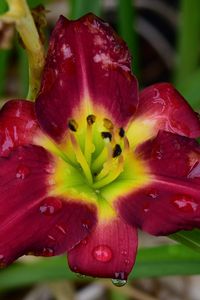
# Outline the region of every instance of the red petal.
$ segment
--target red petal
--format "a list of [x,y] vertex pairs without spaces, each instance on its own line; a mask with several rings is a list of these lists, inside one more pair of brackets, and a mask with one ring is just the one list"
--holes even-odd
[[69,265],[72,271],[91,276],[104,277],[109,277],[109,278],[125,280],[130,272],[134,264],[137,250],[137,233],[136,229],[123,222],[120,218],[116,218],[108,223],[99,223],[93,232],[84,240],[68,253],[68,259]]
[[[48,152],[41,147],[35,146],[29,146],[25,147],[19,147],[13,151],[9,158],[0,158],[0,208],[1,206],[0,215],[0,251],[1,263],[8,264],[18,257],[28,252],[32,252],[37,255],[41,255],[48,256],[61,253],[70,249],[87,236],[96,222],[95,211],[94,207],[65,198],[48,197],[48,191],[52,186],[53,182],[50,180],[54,166],[54,159]],[[87,226],[84,224],[87,220]]]
[[174,133],[189,137],[200,137],[200,122],[198,114],[194,112],[187,102],[171,84],[167,83],[158,83],[160,84],[155,84],[144,89],[140,94],[139,103],[137,111],[135,115],[134,120],[130,126],[128,132],[129,140],[131,145],[136,145],[143,142],[152,136],[156,136],[159,130],[165,130]]
[[117,207],[125,220],[134,226],[138,226],[149,233],[156,235],[164,235],[184,229],[191,229],[200,226],[200,147],[196,141],[191,139],[167,132],[160,132],[156,138],[145,143],[137,150],[137,154],[150,166],[150,174],[152,177],[152,183],[149,185],[125,197],[118,200]]
[[0,112],[0,156],[4,157],[8,156],[12,149],[20,145],[27,144],[31,143],[33,141],[33,137],[39,129],[38,125],[34,111],[34,103],[24,100],[11,100],[6,103],[3,107]]
[[120,126],[124,126],[129,120],[135,111],[138,102],[137,83],[136,79],[131,74],[130,67],[131,61],[129,52],[124,42],[116,34],[110,26],[91,14],[89,14],[76,21],[70,21],[61,16],[57,23],[50,40],[50,44],[43,76],[41,89],[36,104],[36,112],[41,125],[50,136],[57,140],[62,138],[66,130],[67,124],[67,120],[72,117],[75,112],[82,114],[81,109],[81,103],[84,108],[91,106],[98,112],[101,109],[106,110],[108,115],[103,116],[110,118]]

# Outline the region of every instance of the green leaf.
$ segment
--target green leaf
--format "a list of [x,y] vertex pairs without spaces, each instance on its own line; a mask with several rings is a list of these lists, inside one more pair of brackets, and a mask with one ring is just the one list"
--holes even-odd
[[190,78],[185,79],[187,80],[182,80],[177,86],[178,89],[187,100],[194,109],[199,109],[200,107],[200,69],[197,69],[195,72],[190,75]]
[[4,96],[5,94],[5,90],[6,78],[8,62],[9,58],[10,52],[9,50],[0,50],[0,97]]
[[0,14],[4,13],[7,9],[8,11],[8,6],[6,0],[0,0]]
[[191,231],[180,231],[176,233],[169,236],[172,239],[197,251],[200,252],[200,231],[199,229],[195,229]]
[[135,31],[134,29],[135,27],[136,11],[134,6],[134,2],[131,0],[125,0],[127,1],[122,0],[118,0],[118,31],[119,33],[126,42],[130,50],[133,57],[133,60],[132,67],[135,74],[138,75],[139,71],[139,66],[138,52],[139,54],[138,47],[138,36]]
[[[182,245],[176,244],[178,245],[163,246],[139,249],[135,266],[128,280],[139,278],[152,277],[157,277],[171,275],[187,275],[200,274],[200,253],[194,251]],[[75,274],[70,271],[66,263],[66,257],[62,256],[58,257],[41,259],[26,263],[18,262],[5,269],[0,271],[0,290],[12,289],[33,284],[44,281],[48,281],[65,279],[72,280],[78,280]],[[84,280],[91,280],[91,278],[87,278]]]
[[91,12],[97,15],[98,16],[100,16],[101,12],[101,6],[102,2],[99,0],[71,0],[71,12],[70,16],[72,19],[76,19],[87,13]]
[[178,36],[177,53],[177,66],[175,70],[175,83],[178,85],[187,78],[189,78],[191,74],[195,71],[198,65],[199,58],[200,38],[200,19],[199,15],[200,7],[200,0],[183,0],[179,2],[181,3],[180,9],[179,28],[177,38]]
[[113,290],[111,291],[110,292],[110,299],[113,300],[127,300],[128,298],[124,295],[119,293],[114,290]]

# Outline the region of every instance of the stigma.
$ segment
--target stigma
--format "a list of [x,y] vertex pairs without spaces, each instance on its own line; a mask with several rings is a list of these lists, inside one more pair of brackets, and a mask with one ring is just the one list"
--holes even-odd
[[[118,178],[123,171],[127,153],[129,146],[124,128],[115,127],[114,123],[109,118],[99,118],[93,114],[91,114],[86,117],[84,122],[80,126],[76,119],[69,119],[68,126],[70,141],[74,154],[75,154],[76,164],[88,184],[93,188],[98,190],[110,184]],[[80,132],[84,132],[84,143],[80,133]]]

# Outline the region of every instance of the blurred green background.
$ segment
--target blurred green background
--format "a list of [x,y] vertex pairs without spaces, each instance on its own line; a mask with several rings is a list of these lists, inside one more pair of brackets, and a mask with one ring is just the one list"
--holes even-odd
[[[92,12],[109,22],[126,41],[131,51],[133,58],[132,69],[139,79],[140,89],[155,82],[168,81],[173,82],[177,89],[181,92],[196,111],[200,110],[200,0],[194,0],[80,0],[28,0],[29,6],[33,8],[40,4],[44,5],[46,9],[47,26],[45,30],[47,40],[56,21],[61,13],[71,19],[75,19],[88,12]],[[136,265],[130,277],[129,285],[117,290],[107,281],[94,280],[87,278],[79,278],[69,271],[65,257],[48,258],[44,259],[34,258],[23,258],[5,270],[0,270],[0,300],[9,299],[22,299],[31,300],[56,299],[60,300],[65,299],[113,299],[120,300],[133,299],[150,300],[161,299],[172,300],[171,296],[167,298],[159,298],[159,290],[155,280],[150,284],[155,288],[146,291],[140,280],[149,277],[159,278],[163,276],[200,274],[200,236],[198,231],[186,233],[181,233],[176,236],[176,240],[199,250],[195,252],[181,244],[173,244],[170,239],[157,239],[141,235],[141,245],[146,247],[141,247],[137,259]],[[27,60],[24,49],[20,46],[17,34],[12,32],[12,28],[6,28],[0,25],[0,45],[3,36],[7,30],[9,43],[0,50],[0,98],[3,102],[7,99],[25,97],[28,89],[28,75]],[[4,12],[7,8],[5,0],[0,0],[0,13]],[[184,293],[179,295],[176,291],[177,299],[186,299]]]

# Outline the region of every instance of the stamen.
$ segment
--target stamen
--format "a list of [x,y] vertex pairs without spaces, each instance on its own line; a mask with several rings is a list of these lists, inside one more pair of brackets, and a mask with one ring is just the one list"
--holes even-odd
[[91,114],[92,115],[88,115],[87,118],[87,124],[90,125],[94,124],[96,120],[96,116]]
[[113,150],[112,158],[113,157],[114,158],[120,155],[122,152],[121,146],[118,144],[116,144]]
[[68,122],[68,127],[71,131],[76,132],[78,128],[78,124],[77,123],[74,119],[70,119]]
[[113,131],[114,125],[113,124],[109,119],[105,118],[103,120],[103,124],[105,128],[111,131],[112,129]]
[[103,139],[109,139],[111,142],[112,138],[112,134],[109,132],[101,132],[101,135]]
[[129,146],[129,142],[126,136],[124,139],[124,152],[127,153],[128,152],[130,147]]
[[96,181],[98,181],[105,177],[110,171],[114,164],[113,159],[109,159],[108,161],[103,164],[103,167],[100,173],[95,177]]
[[106,147],[104,147],[100,154],[98,156],[94,161],[92,164],[92,167],[91,167],[93,171],[97,171],[103,164],[105,162],[108,155],[108,151]]
[[87,124],[86,135],[85,144],[84,155],[90,167],[91,162],[91,158],[93,151],[94,153],[95,147],[92,141],[93,140],[92,135],[92,126],[95,122],[96,118],[94,114],[93,116],[92,114],[87,116]]
[[103,187],[103,186],[107,185],[112,182],[120,175],[123,170],[124,162],[123,156],[120,156],[118,159],[118,163],[116,167],[117,168],[113,168],[112,171],[109,172],[108,176],[107,176],[102,179],[98,181],[93,184],[93,188],[98,189]]
[[125,135],[125,130],[121,127],[119,130],[119,135],[122,139]]
[[73,148],[76,156],[76,158],[80,165],[89,183],[92,184],[93,182],[93,180],[90,168],[88,164],[84,155],[83,154],[79,144],[74,134],[70,133],[70,137],[72,145]]

